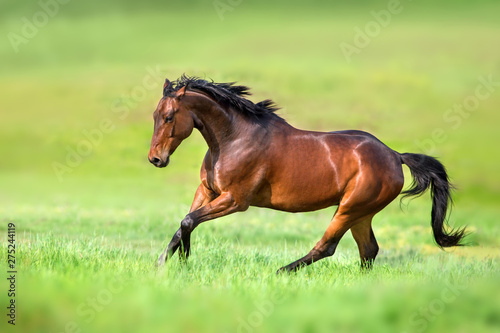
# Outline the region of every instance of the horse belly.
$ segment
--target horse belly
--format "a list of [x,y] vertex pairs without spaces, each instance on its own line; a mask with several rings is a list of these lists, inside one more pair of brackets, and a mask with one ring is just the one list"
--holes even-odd
[[296,159],[283,160],[286,164],[281,167],[263,186],[258,196],[256,196],[261,200],[255,205],[290,212],[301,212],[312,211],[338,204],[341,196],[336,171],[329,161],[322,158],[318,158],[300,161]]

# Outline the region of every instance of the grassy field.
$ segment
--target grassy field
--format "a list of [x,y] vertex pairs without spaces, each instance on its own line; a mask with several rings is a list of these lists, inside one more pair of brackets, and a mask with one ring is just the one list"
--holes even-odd
[[[498,223],[500,194],[498,139],[500,97],[500,26],[497,15],[500,5],[496,1],[458,2],[403,1],[382,25],[374,17],[390,10],[388,2],[361,2],[347,7],[327,2],[215,2],[170,3],[166,1],[86,3],[76,1],[58,5],[57,12],[40,25],[41,4],[2,1],[0,55],[0,217],[2,277],[1,290],[2,332],[372,332],[500,332],[500,227]],[[450,224],[469,227],[468,247],[440,251],[434,244],[430,226],[430,199],[427,195],[401,205],[396,201],[375,218],[374,228],[381,250],[371,273],[360,272],[357,248],[349,232],[341,242],[334,257],[319,262],[293,275],[275,276],[275,270],[306,254],[323,234],[335,208],[304,214],[288,214],[258,208],[203,224],[193,233],[192,254],[187,265],[174,260],[158,271],[153,264],[187,212],[199,180],[199,168],[207,147],[197,131],[179,147],[167,169],[155,169],[147,160],[154,111],[165,77],[175,79],[184,72],[221,81],[237,81],[252,87],[255,101],[270,97],[282,107],[280,114],[296,127],[320,130],[360,129],[372,132],[396,151],[425,153],[440,157],[457,188]],[[8,325],[7,236],[9,222],[16,225],[16,326]],[[358,31],[376,28],[362,47],[356,44]],[[340,45],[355,45],[358,51],[346,57]],[[37,23],[36,32],[26,35],[26,21]],[[25,39],[19,44],[12,42],[14,34]]]

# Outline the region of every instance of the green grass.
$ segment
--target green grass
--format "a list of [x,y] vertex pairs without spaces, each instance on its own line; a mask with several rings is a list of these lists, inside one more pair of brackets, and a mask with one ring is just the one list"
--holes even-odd
[[[90,208],[62,205],[36,205],[22,206],[1,214],[18,225],[18,254],[19,326],[30,332],[62,332],[67,322],[74,322],[84,331],[140,332],[160,329],[165,326],[175,331],[212,332],[236,331],[243,321],[259,332],[271,332],[282,329],[290,332],[329,331],[332,326],[341,331],[418,331],[425,324],[429,331],[460,330],[469,331],[477,327],[486,332],[494,332],[498,325],[498,263],[499,251],[487,246],[478,246],[441,252],[433,245],[427,222],[428,206],[421,202],[414,202],[407,213],[400,212],[398,205],[392,205],[376,221],[375,228],[382,250],[372,272],[360,272],[355,245],[349,234],[343,239],[334,258],[321,261],[294,275],[276,277],[275,270],[306,253],[322,233],[330,215],[326,212],[295,215],[262,210],[255,210],[201,226],[193,235],[193,254],[186,265],[175,258],[159,271],[154,266],[159,251],[167,243],[163,240],[175,230],[183,205],[179,202],[163,208]],[[485,212],[482,216],[484,222],[494,224],[494,213]],[[474,229],[476,239],[485,236],[481,230]],[[2,249],[2,261],[5,257],[5,244]]]
[[[308,5],[297,2],[242,2],[220,20],[211,2],[188,4],[150,1],[143,3],[109,1],[105,4],[70,2],[16,54],[4,37],[0,42],[0,203],[1,263],[7,262],[7,223],[16,223],[17,253],[17,324],[15,329],[24,332],[418,332],[497,332],[500,325],[500,228],[498,221],[500,193],[499,156],[497,152],[500,93],[498,88],[455,128],[442,118],[445,111],[474,93],[481,76],[500,81],[498,4],[492,0],[475,3],[415,1],[403,3],[405,9],[348,64],[338,45],[353,40],[355,26],[363,27],[372,18],[369,11],[387,9],[387,2],[342,6],[323,1]],[[198,132],[182,143],[167,169],[155,169],[146,160],[152,129],[151,113],[160,97],[163,78],[174,79],[184,72],[212,78],[218,81],[238,81],[253,88],[255,101],[270,97],[283,107],[280,114],[296,127],[328,131],[351,128],[370,131],[398,152],[424,152],[440,157],[457,188],[450,223],[454,226],[469,225],[468,247],[441,251],[434,245],[429,224],[431,206],[428,194],[401,206],[396,201],[375,217],[374,228],[381,250],[372,272],[360,272],[357,248],[349,232],[342,240],[334,257],[325,259],[293,275],[276,276],[274,271],[306,254],[325,231],[335,208],[302,215],[254,209],[203,224],[193,234],[192,255],[184,265],[175,258],[159,271],[153,264],[189,209],[206,146]],[[103,119],[109,119],[114,127],[87,155],[59,180],[52,163],[65,163],[68,152],[86,140],[82,131],[96,130]],[[0,28],[2,35],[21,31],[21,16],[31,17],[40,7],[27,3],[5,3]],[[152,78],[155,85],[136,101],[130,96],[149,73],[146,68],[161,68]],[[428,152],[422,145],[439,128],[448,136]],[[120,99],[129,104],[125,118],[115,106]],[[5,279],[0,291],[2,308],[8,301]]]

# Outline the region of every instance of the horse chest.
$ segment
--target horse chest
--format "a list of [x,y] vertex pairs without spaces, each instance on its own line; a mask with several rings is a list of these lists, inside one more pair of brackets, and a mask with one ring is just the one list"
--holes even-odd
[[255,162],[249,161],[243,158],[232,158],[230,159],[219,159],[216,163],[212,164],[205,168],[206,176],[206,186],[216,193],[228,192],[238,192],[242,191],[249,192],[253,192],[253,190],[258,184],[261,178],[264,177],[264,171],[262,167],[255,167]]

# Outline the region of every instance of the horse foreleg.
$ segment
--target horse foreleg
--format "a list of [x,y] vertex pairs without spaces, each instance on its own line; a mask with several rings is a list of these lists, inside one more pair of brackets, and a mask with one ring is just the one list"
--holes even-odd
[[[181,248],[179,254],[181,258],[185,258],[189,255],[190,239],[190,233],[182,234],[182,228],[179,228],[174,235],[167,248],[163,251],[158,260],[158,266],[163,265],[166,261],[169,258],[175,253],[178,248]],[[202,183],[198,188],[195,194],[194,200],[191,206],[190,213],[209,203],[215,197],[214,193],[205,188]]]
[[234,212],[245,210],[248,206],[242,206],[237,204],[230,192],[223,192],[216,198],[207,204],[188,214],[186,216],[181,222],[181,226],[177,233],[174,236],[171,242],[160,258],[159,263],[160,261],[162,265],[166,259],[172,255],[179,246],[183,243],[184,250],[189,252],[190,242],[190,234],[200,223],[230,214]]
[[191,233],[197,226],[203,222],[227,215],[239,211],[246,210],[243,206],[237,204],[230,192],[224,192],[209,203],[190,213],[181,221],[182,241],[186,257],[189,255],[190,243],[190,237]]
[[[201,184],[198,188],[196,192],[195,197],[191,206],[189,213],[190,214],[213,201],[216,198],[216,194]],[[188,258],[190,253],[190,245],[191,231],[188,230],[182,231],[183,220],[181,223],[181,238],[179,257],[182,261]]]
[[181,228],[179,228],[174,235],[168,246],[165,249],[160,256],[157,263],[157,266],[161,266],[165,263],[167,259],[171,257],[179,247],[180,246],[181,238]]

